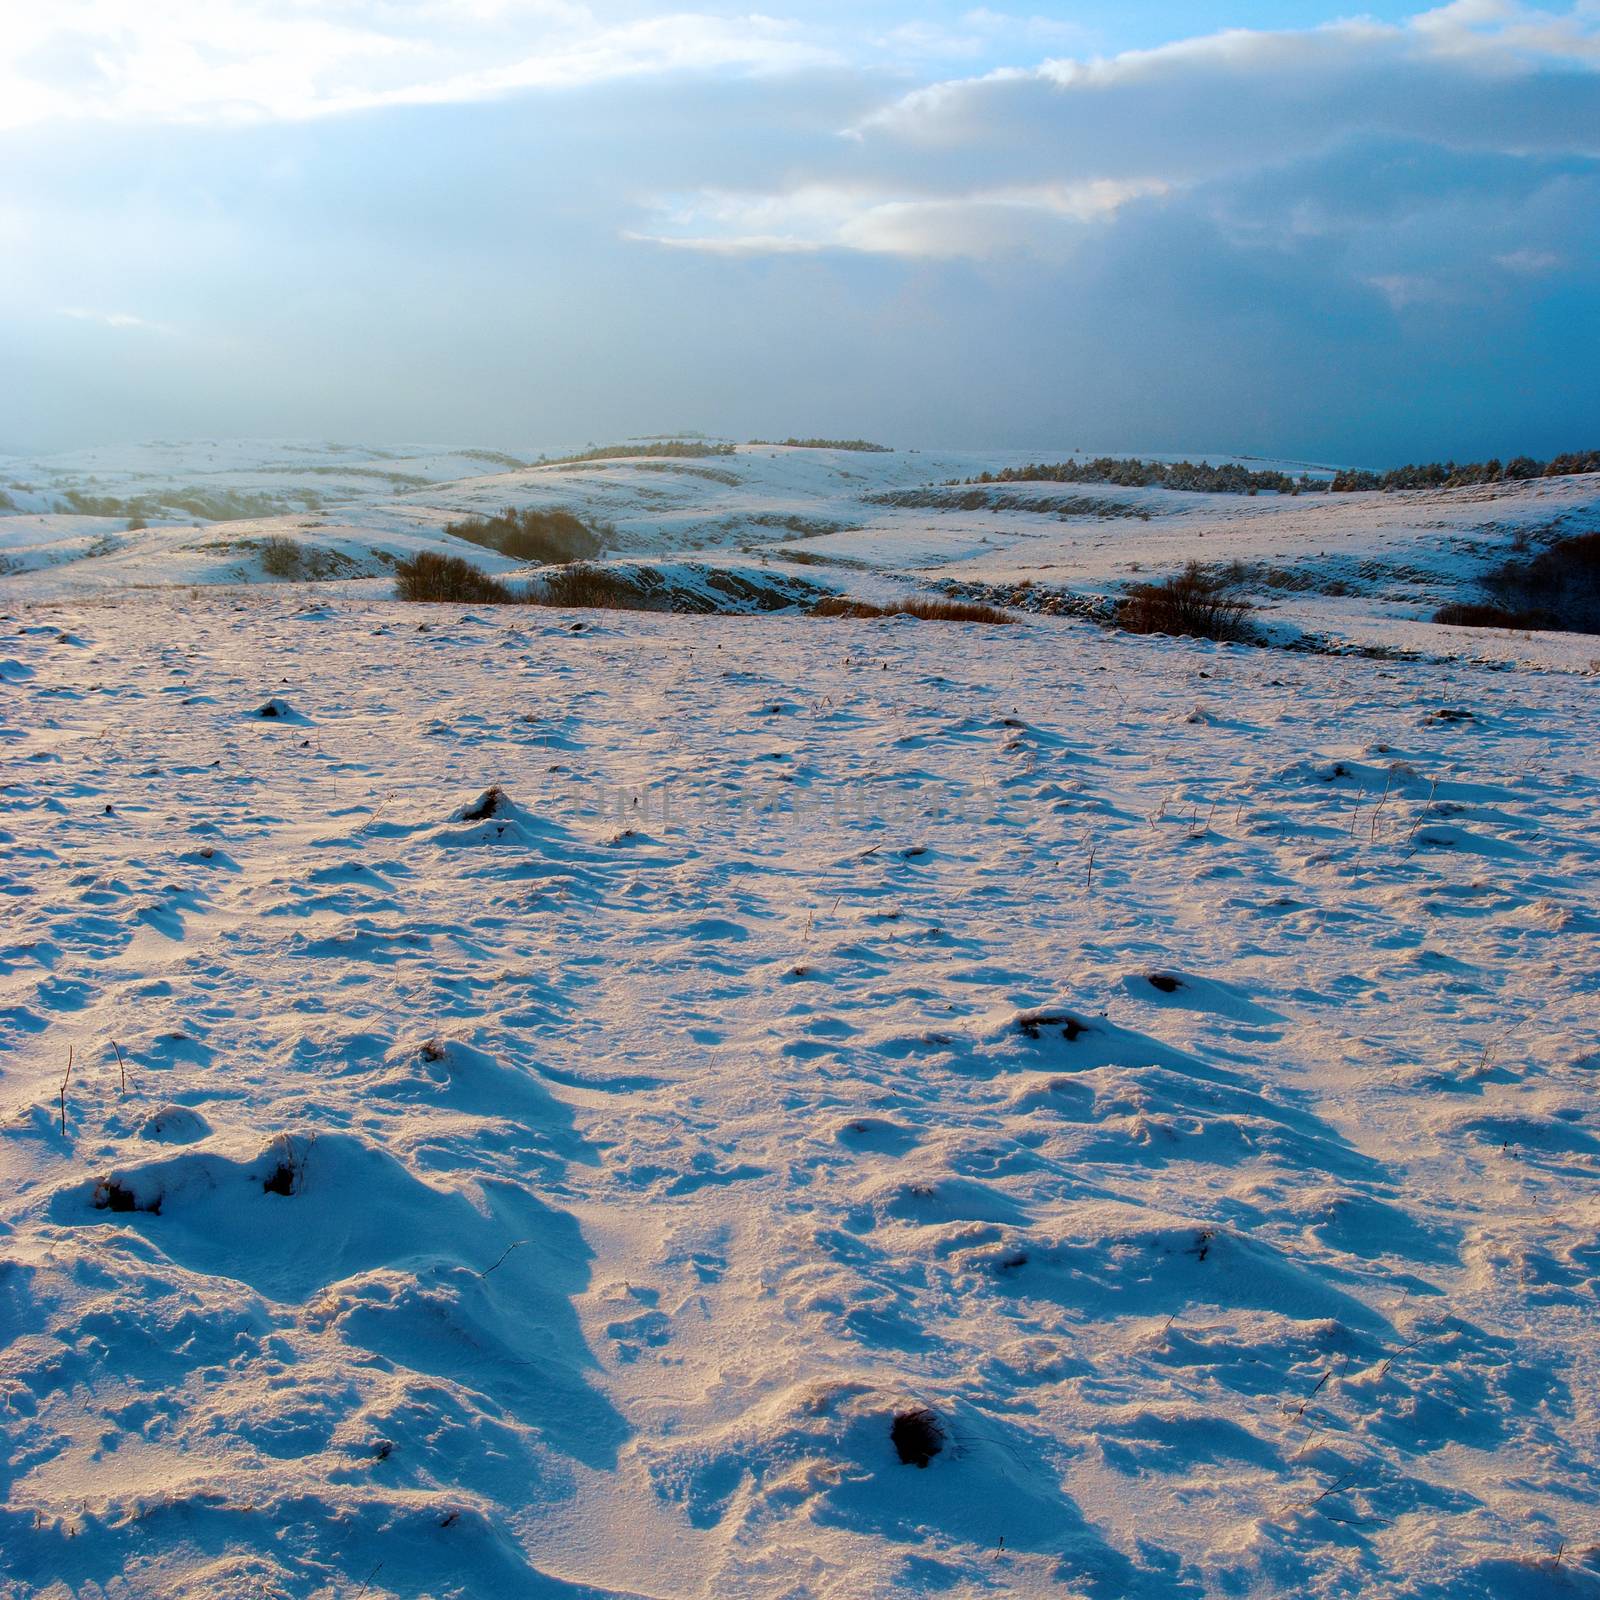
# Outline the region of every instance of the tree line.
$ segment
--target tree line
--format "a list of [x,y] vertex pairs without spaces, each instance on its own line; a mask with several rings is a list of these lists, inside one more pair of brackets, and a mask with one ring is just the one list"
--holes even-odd
[[1279,471],[1251,469],[1236,463],[1164,462],[1134,458],[1101,457],[1047,464],[1038,463],[981,474],[958,482],[977,485],[1036,481],[1098,483],[1132,487],[1159,487],[1182,491],[1238,494],[1383,491],[1459,487],[1478,484],[1600,471],[1600,450],[1563,453],[1544,462],[1523,454],[1503,463],[1499,458],[1474,463],[1438,462],[1409,464],[1382,472],[1342,468],[1330,476],[1294,475]]

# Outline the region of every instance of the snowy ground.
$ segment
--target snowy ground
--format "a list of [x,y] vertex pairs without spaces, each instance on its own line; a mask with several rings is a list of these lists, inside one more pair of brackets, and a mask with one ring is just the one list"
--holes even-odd
[[[1592,678],[1576,655],[1534,667],[1336,656],[1129,637],[1061,616],[1008,626],[398,606],[379,583],[44,592],[42,568],[0,583],[0,883],[8,910],[0,934],[0,1595],[53,1597],[618,1596],[864,1600],[888,1595],[1569,1597],[1600,1594],[1599,790]],[[1355,613],[1434,654],[1446,630]],[[909,565],[844,581],[922,581]]]
[[[4,1003],[6,1594],[296,1595],[1515,1594],[1592,1594],[1600,1487],[1594,894],[1600,862],[1591,690],[1584,679],[1127,639],[1059,618],[1006,627],[617,615],[574,635],[565,617],[222,594],[16,611],[7,648]],[[918,1406],[937,1414],[945,1445],[924,1470],[898,1461],[891,1421]],[[491,782],[507,796],[482,820],[459,820]]]

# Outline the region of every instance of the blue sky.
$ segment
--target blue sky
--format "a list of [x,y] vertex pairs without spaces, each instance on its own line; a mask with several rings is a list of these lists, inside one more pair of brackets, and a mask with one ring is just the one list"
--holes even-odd
[[688,427],[732,434],[860,434],[927,446],[1238,450],[1360,462],[1590,447],[1600,438],[1600,0],[1542,8],[1498,0],[1347,12],[1311,4],[1084,4],[1025,9],[823,3],[753,10],[501,0],[56,0],[10,22],[0,44],[0,394],[0,449],[36,450],[144,438],[255,434],[482,443],[534,450]]

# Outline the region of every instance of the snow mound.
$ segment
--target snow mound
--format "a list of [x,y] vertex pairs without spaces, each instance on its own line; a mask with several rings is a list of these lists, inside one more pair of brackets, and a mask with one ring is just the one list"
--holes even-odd
[[247,714],[253,720],[273,721],[296,725],[309,725],[310,719],[301,714],[286,700],[280,697],[270,697]]
[[469,848],[486,845],[531,846],[549,842],[562,832],[548,821],[536,817],[521,806],[499,785],[491,785],[472,798],[463,801],[452,810],[445,825],[432,835],[433,842],[444,846]]

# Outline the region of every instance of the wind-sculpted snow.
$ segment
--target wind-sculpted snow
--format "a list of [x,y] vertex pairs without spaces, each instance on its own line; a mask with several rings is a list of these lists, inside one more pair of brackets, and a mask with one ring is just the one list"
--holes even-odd
[[1596,1039],[1600,817],[1590,680],[1576,674],[1344,658],[1121,636],[1067,618],[1027,616],[1014,626],[427,606],[263,587],[14,606],[3,626],[0,980],[0,1595],[819,1597],[1576,1596],[1600,1592]]

